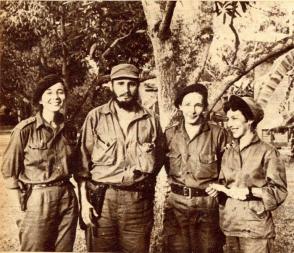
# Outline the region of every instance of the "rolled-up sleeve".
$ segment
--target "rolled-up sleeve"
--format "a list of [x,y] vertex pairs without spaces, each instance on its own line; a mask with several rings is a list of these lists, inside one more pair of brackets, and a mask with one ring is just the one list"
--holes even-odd
[[265,155],[265,164],[264,164],[266,172],[266,179],[267,183],[262,189],[262,197],[264,205],[266,210],[271,211],[275,209],[284,202],[287,196],[287,184],[285,167],[284,163],[277,150],[274,149]]
[[78,165],[79,169],[78,168],[76,175],[75,173],[75,178],[77,181],[90,178],[91,176],[90,172],[92,164],[91,159],[95,137],[94,134],[94,125],[93,118],[90,113],[89,113],[85,120],[84,124],[83,124],[79,138],[78,147],[78,158],[77,156],[78,161]]
[[10,189],[14,189],[19,187],[18,184],[18,178],[19,174],[23,171],[24,167],[24,137],[22,132],[21,129],[15,128],[12,133],[7,147],[3,155],[3,160],[1,168],[1,170],[4,180],[5,187]]

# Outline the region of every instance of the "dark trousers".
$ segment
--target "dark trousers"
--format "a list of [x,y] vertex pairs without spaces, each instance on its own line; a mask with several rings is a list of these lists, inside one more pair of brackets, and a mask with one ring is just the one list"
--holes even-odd
[[23,220],[19,222],[19,235],[21,247],[21,251],[72,251],[75,239],[78,215],[78,205],[76,196],[72,184],[67,184],[69,185],[48,187],[38,189],[34,189],[27,203],[27,209]]
[[164,253],[219,253],[223,252],[222,248],[224,243],[224,237],[219,227],[218,205],[215,199],[207,196],[203,197],[197,197],[189,198],[172,193],[171,192],[166,202],[164,222]]
[[87,250],[91,252],[116,252],[139,253],[147,253],[149,248],[150,236],[153,223],[153,194],[144,193],[119,190],[109,188],[106,192],[102,211],[100,219],[95,221],[98,226],[92,227],[88,226],[86,233]]
[[224,252],[227,253],[268,253],[272,252],[273,240],[272,238],[268,239],[262,239],[247,238],[237,237],[227,236],[226,239],[226,244],[224,247]]

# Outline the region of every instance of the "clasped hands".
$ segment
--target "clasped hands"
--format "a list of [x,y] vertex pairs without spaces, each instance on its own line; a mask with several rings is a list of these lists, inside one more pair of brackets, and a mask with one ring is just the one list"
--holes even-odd
[[213,197],[217,197],[218,193],[218,192],[222,192],[226,194],[229,197],[240,200],[246,200],[249,194],[249,189],[244,187],[236,187],[228,188],[223,185],[212,183],[206,189],[207,194]]

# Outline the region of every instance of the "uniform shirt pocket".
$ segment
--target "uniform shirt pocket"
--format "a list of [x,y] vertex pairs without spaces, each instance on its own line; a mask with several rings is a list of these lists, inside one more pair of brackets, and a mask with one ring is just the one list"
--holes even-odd
[[193,171],[194,177],[198,179],[203,179],[216,178],[218,177],[217,162],[217,158],[216,154],[212,153],[213,154],[200,154],[199,157],[199,162],[197,168],[194,170]]
[[48,157],[48,148],[47,143],[40,141],[38,142],[29,142],[26,148],[25,147],[26,159],[26,163],[29,165],[37,166],[44,165],[44,166],[47,164],[43,164],[47,161]]
[[95,143],[93,149],[92,156],[92,160],[94,164],[99,165],[103,165],[108,166],[112,165],[116,162],[117,154],[117,140],[115,139],[105,140],[101,139],[101,137],[97,135],[95,139]]

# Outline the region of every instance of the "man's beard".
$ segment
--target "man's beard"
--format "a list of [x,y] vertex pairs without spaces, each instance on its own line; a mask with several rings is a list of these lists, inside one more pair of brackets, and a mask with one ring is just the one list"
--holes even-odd
[[136,106],[137,106],[138,94],[138,93],[134,95],[131,100],[127,101],[119,101],[117,98],[116,94],[113,94],[113,98],[119,107],[127,111],[133,111]]

